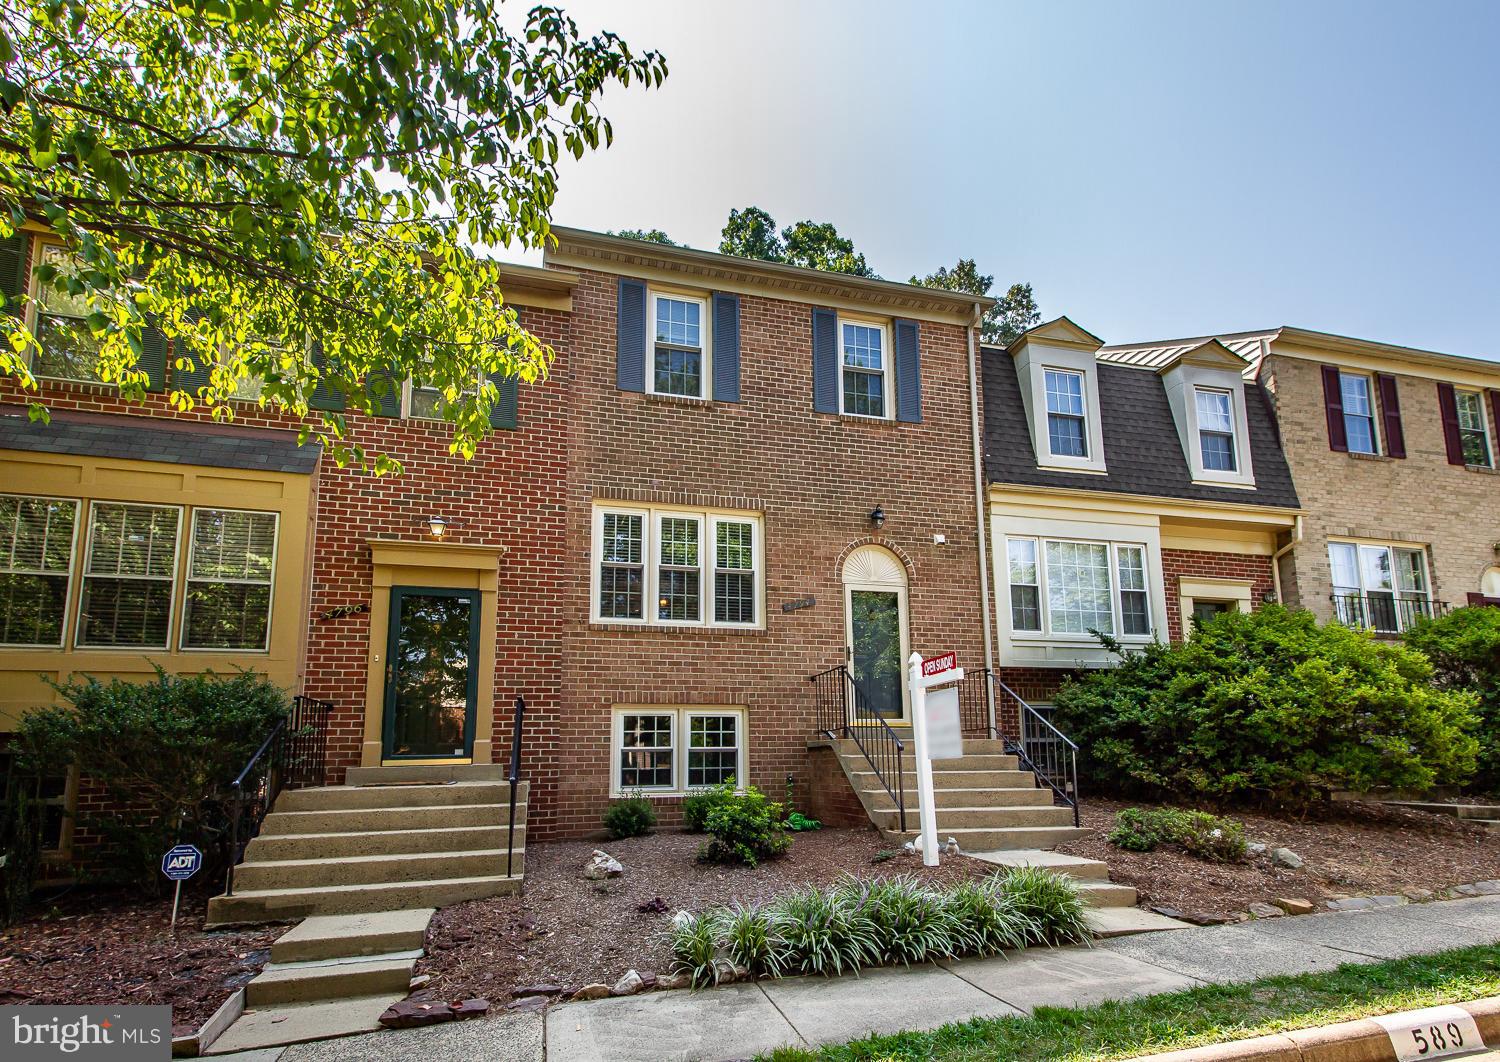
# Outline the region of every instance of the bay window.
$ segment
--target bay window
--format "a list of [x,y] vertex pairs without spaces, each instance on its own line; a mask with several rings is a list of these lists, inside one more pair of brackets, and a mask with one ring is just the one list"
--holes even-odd
[[1147,550],[1145,544],[1018,536],[1006,537],[1007,572],[1012,633],[1023,635],[1056,636],[1084,641],[1092,640],[1091,632],[1137,640],[1151,638],[1154,632],[1151,578],[1148,573]]
[[759,517],[700,511],[597,506],[594,521],[594,610],[591,618],[598,622],[623,622],[671,626],[758,627],[762,622],[760,604],[763,588]]

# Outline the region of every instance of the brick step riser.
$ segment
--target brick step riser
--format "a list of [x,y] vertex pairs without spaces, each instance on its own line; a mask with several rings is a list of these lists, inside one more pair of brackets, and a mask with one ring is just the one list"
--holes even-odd
[[[999,789],[935,789],[934,794],[937,808],[954,807],[972,808],[983,807],[1044,807],[1053,805],[1053,797],[1050,791],[1032,788],[1003,788]],[[868,804],[874,811],[894,809],[894,801],[882,788],[875,791]],[[915,788],[905,791],[905,800],[908,813],[912,812],[918,805]]]
[[[277,800],[274,812],[304,812],[384,808],[405,808],[479,804],[509,804],[510,784],[501,782],[422,786],[338,786],[292,790],[282,793]],[[518,804],[525,802],[528,787],[524,782],[518,788]]]
[[293,921],[313,915],[359,913],[431,906],[438,907],[495,896],[518,894],[522,887],[522,877],[495,882],[478,879],[436,885],[425,882],[410,882],[394,888],[388,885],[337,892],[315,889],[288,896],[261,897],[237,893],[234,897],[217,896],[210,899],[207,926],[214,927],[229,924]]
[[310,968],[302,975],[290,980],[252,981],[246,988],[246,1006],[255,1008],[278,1004],[301,1003],[409,991],[413,962],[370,964],[371,969],[358,963],[322,968]]
[[[506,847],[509,831],[505,825],[450,829],[423,829],[403,831],[372,831],[326,834],[263,834],[252,840],[246,851],[246,862],[328,858],[386,854],[456,852]],[[525,831],[519,815],[515,833],[515,847],[524,847]]]
[[[235,872],[236,890],[252,891],[274,889],[313,889],[331,886],[375,884],[493,876],[506,873],[506,853],[483,852],[479,853],[453,853],[409,854],[406,858],[372,861],[353,860],[341,861],[243,863]],[[518,850],[512,854],[512,873],[518,875],[524,871],[524,851]]]
[[[353,810],[286,813],[278,811],[267,816],[260,831],[264,835],[370,832],[385,830],[405,830],[493,826],[505,825],[508,821],[508,807],[488,804],[421,807],[393,807]],[[523,816],[518,806],[518,827]]]
[[[962,849],[967,852],[1048,848],[1087,836],[1089,831],[1069,826],[1014,829],[981,830],[955,835]],[[886,840],[894,844],[902,844],[917,837],[914,820],[908,814],[908,826],[912,828],[905,833],[887,829],[879,831]],[[939,842],[946,842],[947,836],[940,833]]]
[[[1072,826],[1072,814],[1071,809],[1047,806],[1032,808],[996,808],[951,810],[937,809],[937,829],[940,834],[960,829],[1002,829],[1019,826]],[[884,829],[896,829],[899,821],[898,813],[892,810],[872,812],[872,817],[878,826]],[[914,807],[908,806],[906,818],[908,829],[915,829],[917,811]]]

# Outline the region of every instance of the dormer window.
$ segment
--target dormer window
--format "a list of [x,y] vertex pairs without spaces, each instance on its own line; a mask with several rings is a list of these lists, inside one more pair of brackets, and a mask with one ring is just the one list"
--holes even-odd
[[1236,444],[1232,397],[1229,391],[1211,389],[1195,388],[1200,450],[1203,466],[1206,471],[1236,472]]
[[844,414],[877,418],[886,418],[885,385],[887,360],[884,328],[878,325],[840,320],[841,380],[841,410]]
[[655,294],[651,301],[653,317],[652,332],[653,338],[652,393],[699,399],[704,398],[704,333],[705,302],[699,299]]
[[1048,437],[1050,452],[1055,457],[1087,458],[1088,454],[1083,374],[1077,372],[1047,369],[1045,374]]

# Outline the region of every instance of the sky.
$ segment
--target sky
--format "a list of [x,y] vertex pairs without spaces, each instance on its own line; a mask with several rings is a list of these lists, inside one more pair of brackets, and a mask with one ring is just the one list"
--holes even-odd
[[884,2],[880,0],[558,0],[585,30],[613,29],[635,48],[662,51],[671,71],[661,90],[612,89],[602,101],[616,133],[613,147],[562,167],[554,222],[589,229],[661,228],[680,243],[715,250],[729,209],[758,204],[783,225],[806,218],[833,223],[886,279],[903,280],[971,256],[1002,290],[1017,280],[1032,283],[1044,318],[1065,314],[1111,344],[1290,325],[1470,356],[1500,356],[1500,1],[1423,3],[1343,2]]

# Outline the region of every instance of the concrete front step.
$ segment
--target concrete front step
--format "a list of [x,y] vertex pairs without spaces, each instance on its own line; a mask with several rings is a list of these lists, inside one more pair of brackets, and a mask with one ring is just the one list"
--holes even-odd
[[[971,752],[966,748],[964,757],[934,760],[935,768],[946,770],[1016,770],[1019,766],[1018,757],[997,752],[991,753],[977,753]],[[841,740],[836,743],[838,753],[847,760],[850,767],[869,766],[863,751],[851,740]],[[909,767],[914,752],[913,747],[908,745],[905,756]]]
[[[1004,828],[963,828],[939,831],[939,842],[945,842],[951,836],[955,838],[964,852],[1012,849],[1031,849],[1056,846],[1089,835],[1090,831],[1069,826],[1020,826]],[[911,828],[905,833],[881,828],[882,837],[893,843],[903,843],[916,838],[919,832]],[[909,811],[908,826],[913,828],[917,820]]]
[[1086,913],[1086,918],[1095,937],[1102,939],[1152,932],[1177,930],[1193,928],[1191,924],[1173,919],[1151,912],[1132,907],[1095,908]]
[[[446,805],[509,804],[510,786],[508,782],[467,781],[433,785],[331,786],[290,790],[280,795],[273,810],[277,813],[389,808],[407,808]],[[518,806],[526,800],[528,783],[518,784]]]
[[[505,825],[468,827],[299,834],[262,834],[251,841],[246,852],[246,861],[255,863],[270,861],[406,853],[462,852],[506,847],[509,831]],[[525,843],[524,820],[519,813],[514,837],[515,848],[522,849]]]
[[[1030,771],[1008,770],[971,770],[951,771],[944,767],[933,771],[934,789],[991,788],[1024,788],[1034,785],[1035,777]],[[867,790],[883,790],[884,786],[878,775],[861,759],[858,766],[850,772],[856,785]],[[914,769],[902,773],[906,793],[916,792],[916,775]]]
[[1081,881],[1077,883],[1079,891],[1095,909],[1115,908],[1133,908],[1138,900],[1137,890],[1131,886],[1102,881]]
[[[504,874],[508,852],[503,848],[456,852],[401,853],[310,859],[293,859],[243,863],[235,871],[235,888],[250,891],[285,889],[310,889],[333,886],[449,879]],[[524,866],[524,849],[511,852],[512,873],[521,874]]]
[[1003,868],[1030,866],[1037,866],[1066,876],[1080,882],[1109,882],[1110,873],[1107,864],[1102,861],[1040,849],[1015,849],[1009,850],[967,852],[970,856]]
[[[934,790],[936,808],[1041,807],[1053,805],[1053,793],[1049,790],[1027,787],[1023,788],[971,788]],[[873,811],[892,810],[896,807],[894,801],[882,788],[868,795],[866,805]],[[908,814],[916,807],[916,794],[913,790],[906,793]]]
[[260,1007],[277,1004],[298,1003],[402,992],[409,988],[416,957],[387,958],[378,957],[361,961],[330,960],[317,964],[299,964],[287,967],[269,966],[246,986],[246,1007]]
[[209,901],[207,925],[213,927],[229,924],[286,921],[318,915],[385,911],[425,907],[440,907],[471,900],[520,892],[524,878],[519,874],[510,876],[496,875],[437,880],[377,883],[281,889],[241,890],[237,887],[234,896],[214,896]]
[[368,956],[423,949],[425,942],[425,934],[435,909],[423,908],[344,915],[315,916],[308,918],[276,940],[271,948],[271,961],[278,964],[354,956]]
[[428,765],[399,764],[385,766],[348,768],[344,784],[351,787],[424,783],[438,784],[452,782],[505,782],[507,777],[506,766],[499,764],[432,764]]
[[[1072,809],[1049,805],[1045,806],[1017,807],[998,806],[971,808],[950,808],[939,806],[936,810],[937,827],[939,832],[979,828],[1005,828],[1015,826],[1072,826]],[[870,811],[871,819],[882,829],[897,829],[900,814],[894,809]],[[906,819],[910,828],[917,810],[908,804]]]
[[408,991],[404,986],[399,992],[331,1001],[265,1007],[246,1011],[205,1053],[212,1056],[243,1052],[258,1052],[262,1049],[345,1036],[379,1029],[378,1019],[388,1007],[406,997]]
[[1493,820],[1500,819],[1500,806],[1484,804],[1468,804],[1437,802],[1407,801],[1384,801],[1390,805],[1429,813],[1456,817],[1464,819]]
[[[261,829],[261,835],[277,835],[498,826],[508,823],[508,807],[489,803],[405,807],[361,808],[322,811],[274,812],[266,816]],[[518,806],[518,826],[522,817]]]

